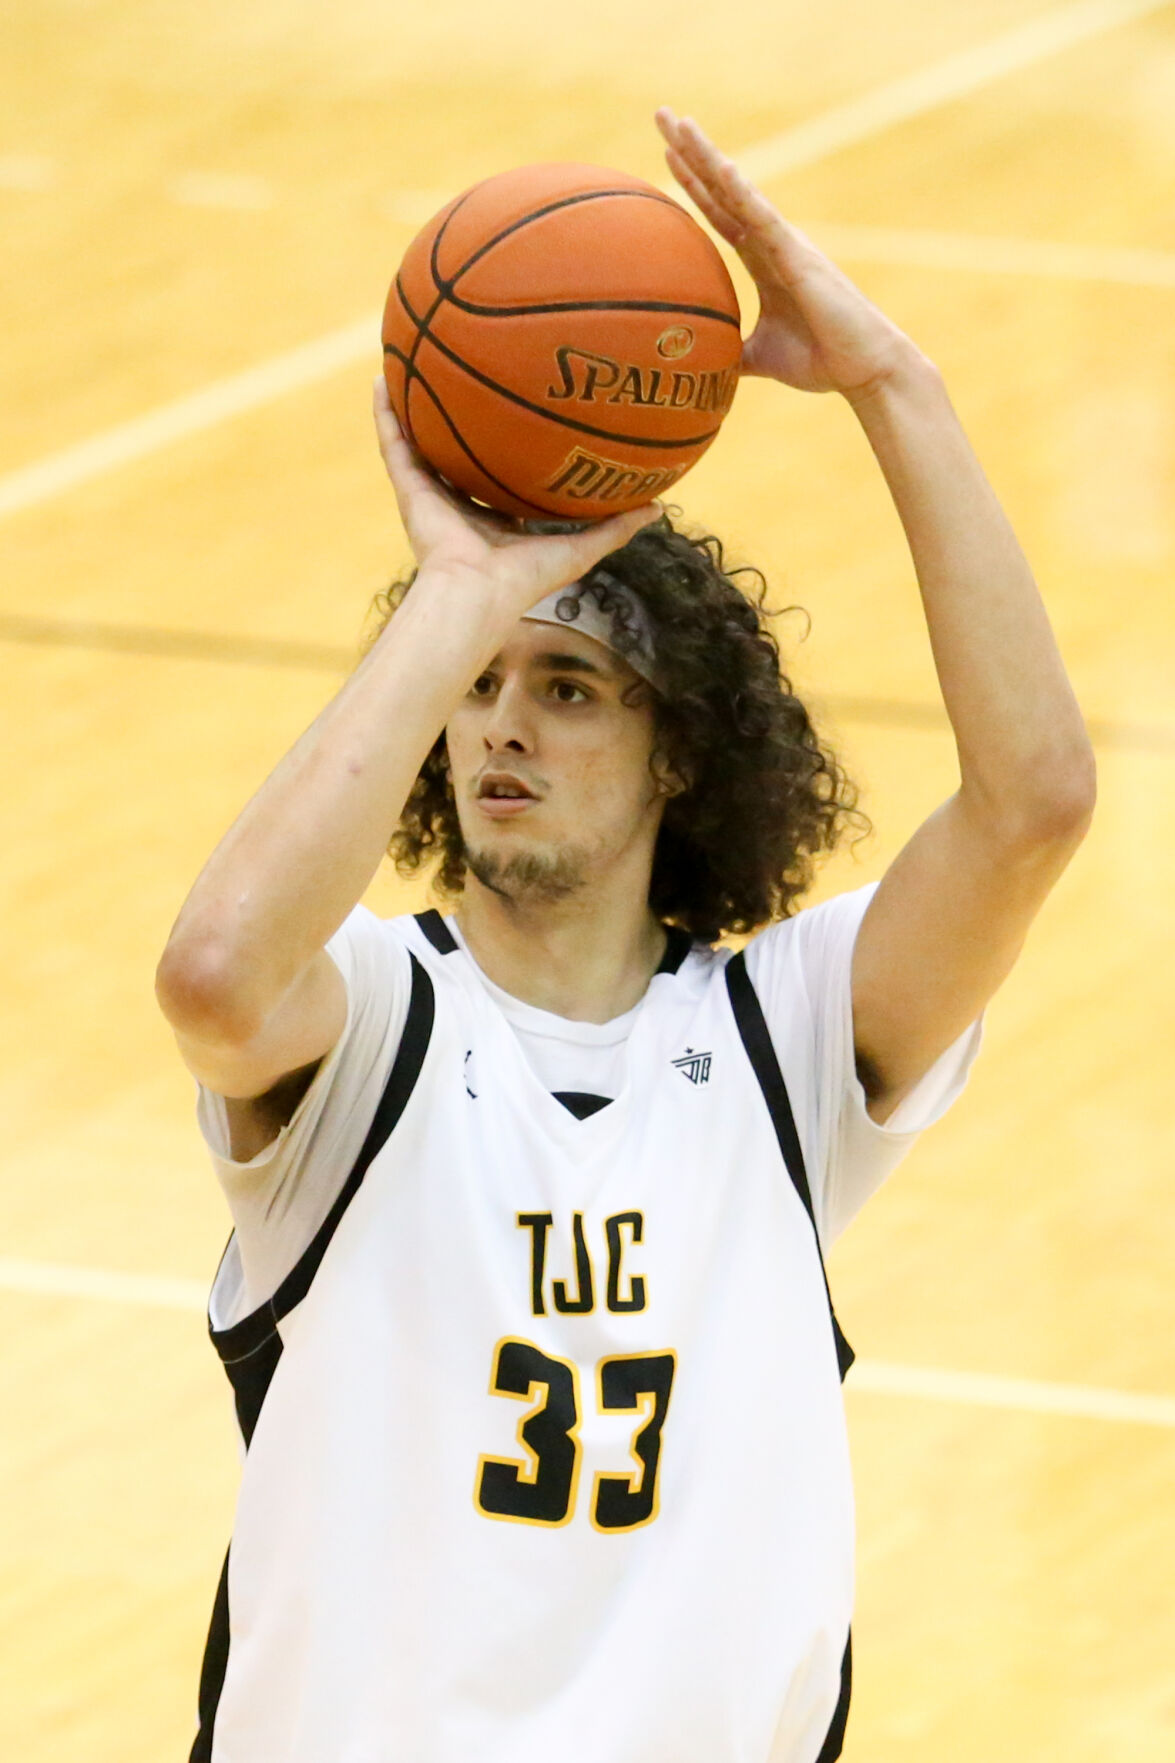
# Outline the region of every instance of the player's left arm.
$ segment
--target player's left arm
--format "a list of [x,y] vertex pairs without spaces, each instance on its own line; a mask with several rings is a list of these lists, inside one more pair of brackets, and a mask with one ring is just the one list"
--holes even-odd
[[921,591],[936,668],[959,754],[960,789],[920,827],[888,869],[863,920],[855,948],[852,984],[855,1047],[873,1118],[883,1121],[982,1009],[1009,972],[1037,911],[1085,834],[1094,805],[1095,771],[1092,750],[1037,588],[1014,534],[969,444],[935,367],[803,234],[786,222],[692,124],[663,111],[657,115],[674,175],[720,234],[735,247],[755,278],[761,301],[760,322],[744,348],[743,369],[808,391],[840,391],[852,405],[880,464],[907,535]]

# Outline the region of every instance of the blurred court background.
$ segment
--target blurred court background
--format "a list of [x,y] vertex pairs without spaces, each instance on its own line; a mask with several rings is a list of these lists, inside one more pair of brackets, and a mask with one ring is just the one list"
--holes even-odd
[[[583,159],[662,176],[650,111],[663,101],[696,116],[937,360],[1037,568],[1098,747],[1102,798],[1096,824],[989,1017],[987,1047],[966,1097],[836,1248],[830,1277],[862,1362],[847,1386],[860,1509],[858,1671],[847,1763],[1159,1763],[1175,1756],[1173,1222],[1171,1198],[1172,906],[1175,883],[1175,5],[1132,0],[822,0],[598,0],[591,7],[356,0],[11,0],[0,106],[0,713],[3,756],[0,1077],[0,1451],[0,1755],[27,1763],[155,1763],[187,1757],[200,1652],[238,1477],[226,1391],[200,1311],[228,1222],[192,1123],[192,1090],[152,1004],[152,967],[189,882],[238,807],[327,696],[352,655],[369,598],[408,556],[369,431],[383,289],[415,228],[457,188],[528,159]],[[822,892],[870,879],[956,779],[906,554],[881,482],[846,407],[749,382],[716,448],[679,490],[685,512],[768,572],[776,600],[811,611],[782,627],[788,662],[860,776],[878,836],[824,873]],[[370,898],[384,912],[418,902],[385,877]]]

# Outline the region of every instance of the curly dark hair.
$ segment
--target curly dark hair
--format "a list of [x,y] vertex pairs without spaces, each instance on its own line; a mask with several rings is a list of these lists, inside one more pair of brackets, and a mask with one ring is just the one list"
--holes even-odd
[[[588,593],[613,620],[613,644],[621,654],[638,640],[613,584],[620,583],[638,597],[649,614],[655,647],[654,751],[649,761],[687,786],[667,800],[655,850],[649,900],[656,916],[710,943],[726,932],[744,934],[787,915],[811,883],[817,859],[832,850],[850,827],[863,836],[870,824],[857,808],[857,792],[780,670],[778,642],[766,625],[766,583],[759,570],[727,567],[722,543],[713,535],[691,535],[664,515],[595,567],[568,595]],[[405,877],[439,853],[435,886],[450,898],[463,890],[467,864],[442,733],[423,763],[388,851]],[[412,586],[412,575],[376,597],[374,640]]]

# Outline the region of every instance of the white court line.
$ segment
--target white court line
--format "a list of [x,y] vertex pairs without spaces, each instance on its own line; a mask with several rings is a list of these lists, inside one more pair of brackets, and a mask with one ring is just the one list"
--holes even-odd
[[[1175,1428],[1175,1398],[1080,1385],[1051,1383],[866,1360],[857,1360],[849,1375],[848,1390],[1073,1418],[1083,1418]],[[208,1288],[199,1281],[115,1272],[109,1270],[0,1257],[0,1289],[25,1295],[99,1300],[204,1313]]]
[[851,1390],[1068,1417],[1137,1423],[1175,1429],[1175,1397],[1131,1393],[1102,1387],[1055,1383],[914,1366],[864,1359],[856,1362],[849,1373],[846,1387]]
[[1175,289],[1175,253],[1137,248],[1090,246],[996,236],[968,235],[803,220],[803,230],[833,258],[987,274],[1025,276]]
[[165,446],[267,404],[279,396],[314,383],[370,354],[373,374],[379,363],[379,314],[374,314],[113,428],[0,479],[0,517],[36,505],[122,465],[141,459]]
[[810,164],[974,92],[1000,78],[1023,69],[1113,29],[1164,9],[1171,0],[1077,0],[1076,4],[1059,7],[971,49],[960,51],[921,71],[897,79],[739,152],[734,157],[749,178],[762,182]]
[[196,1280],[133,1274],[71,1265],[0,1257],[0,1290],[38,1296],[92,1299],[192,1311],[205,1311],[209,1287]]
[[[742,150],[737,158],[749,175],[761,181],[814,162],[1060,51],[1169,5],[1171,0],[1077,0],[970,50],[959,53]],[[93,437],[0,479],[0,518],[38,504],[116,468],[320,380],[368,355],[378,359],[378,315],[369,317]]]

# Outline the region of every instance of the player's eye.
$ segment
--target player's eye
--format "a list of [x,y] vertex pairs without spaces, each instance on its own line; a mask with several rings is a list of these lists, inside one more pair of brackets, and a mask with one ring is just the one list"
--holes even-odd
[[476,679],[470,689],[470,695],[477,697],[488,697],[495,688],[496,683],[492,674],[483,674]]
[[551,692],[560,702],[569,703],[588,700],[589,695],[582,686],[573,681],[564,679],[552,681]]

